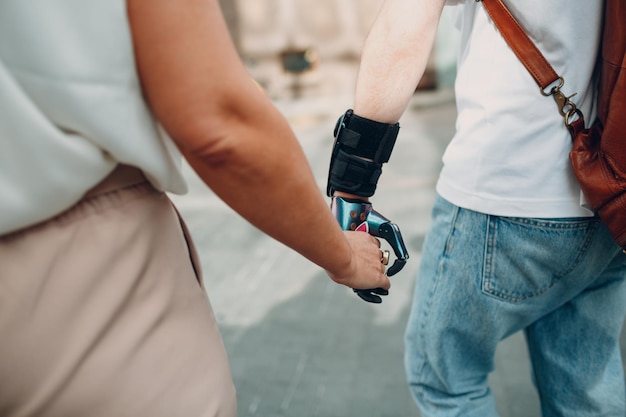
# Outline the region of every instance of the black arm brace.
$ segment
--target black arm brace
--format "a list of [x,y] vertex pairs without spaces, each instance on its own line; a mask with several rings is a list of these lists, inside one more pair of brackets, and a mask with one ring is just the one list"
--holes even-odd
[[388,162],[399,131],[399,124],[390,124],[378,122],[355,115],[351,109],[339,118],[334,131],[335,141],[331,156],[327,187],[327,196],[332,196],[335,191],[341,191],[365,197],[369,197],[374,194],[378,180],[382,172],[382,164]]

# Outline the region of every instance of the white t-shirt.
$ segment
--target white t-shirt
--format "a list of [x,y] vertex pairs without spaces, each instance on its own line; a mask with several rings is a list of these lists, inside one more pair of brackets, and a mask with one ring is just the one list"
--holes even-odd
[[186,192],[186,186],[180,171],[181,158],[173,144],[154,119],[143,98],[135,66],[125,0],[38,0],[30,1],[9,0],[0,2],[0,235],[34,224],[60,213],[78,201],[87,190],[99,182],[119,163],[131,164],[142,169],[149,180],[159,189],[176,193]]
[[[458,113],[456,132],[443,157],[444,166],[437,184],[438,193],[456,205],[484,213],[507,216],[553,218],[591,216],[592,212],[581,206],[581,193],[570,166],[568,155],[571,145],[571,138],[553,98],[543,96],[535,82],[508,46],[495,27],[479,1],[457,1],[461,34],[457,78],[455,87]],[[592,119],[593,88],[592,77],[599,36],[602,0],[507,0],[506,4],[556,71],[565,81],[562,91],[569,96],[576,93],[572,100],[583,111],[588,121]]]

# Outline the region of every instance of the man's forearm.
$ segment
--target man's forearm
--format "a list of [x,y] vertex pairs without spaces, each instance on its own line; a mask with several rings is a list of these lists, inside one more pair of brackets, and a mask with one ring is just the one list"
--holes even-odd
[[424,72],[432,49],[439,20],[445,0],[386,0],[367,38],[362,55],[356,88],[354,110],[359,116],[386,123],[394,123],[398,121],[405,110],[420,78]]

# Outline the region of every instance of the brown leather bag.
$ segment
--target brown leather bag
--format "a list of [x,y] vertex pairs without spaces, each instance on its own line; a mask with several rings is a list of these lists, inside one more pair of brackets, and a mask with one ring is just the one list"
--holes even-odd
[[570,129],[574,140],[570,158],[575,174],[588,201],[609,229],[617,242],[622,248],[626,248],[626,72],[625,68],[626,32],[626,2],[622,0],[607,0],[600,67],[600,82],[598,100],[598,116],[589,130],[575,124]]
[[588,202],[608,228],[617,243],[626,251],[626,74],[625,68],[626,34],[626,0],[606,0],[601,52],[598,59],[599,87],[597,102],[598,115],[590,128],[586,128],[582,112],[560,90],[564,82],[556,73],[511,14],[501,0],[482,0],[484,6],[498,29],[541,88],[542,94],[554,97],[572,135],[573,145],[570,155],[573,170]]

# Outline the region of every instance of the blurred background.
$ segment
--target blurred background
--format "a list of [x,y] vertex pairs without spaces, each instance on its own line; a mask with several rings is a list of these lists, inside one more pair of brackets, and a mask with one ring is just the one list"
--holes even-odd
[[[364,40],[383,0],[259,0],[253,1],[219,0],[236,46],[255,79],[262,85],[274,99],[301,94],[314,95],[353,91],[353,82],[346,82],[346,76],[353,78]],[[436,49],[431,56],[430,64],[419,88],[432,89],[439,84],[450,86],[454,78],[456,32],[452,27],[452,19],[446,11],[442,23]],[[297,66],[307,60],[311,67]]]
[[[207,289],[226,345],[238,394],[239,415],[261,417],[419,417],[406,385],[403,367],[403,335],[419,261],[422,242],[430,221],[430,213],[442,153],[453,134],[456,113],[453,90],[458,33],[454,27],[454,9],[446,7],[427,69],[402,120],[398,141],[372,201],[377,210],[400,226],[411,256],[406,267],[392,279],[391,293],[380,306],[363,302],[350,290],[332,283],[321,269],[256,230],[226,207],[187,167],[183,168],[191,189],[186,196],[172,196],[187,222],[199,250]],[[325,190],[333,127],[338,117],[351,105],[362,44],[383,0],[220,0],[233,40],[250,73],[291,124],[307,156],[321,192]],[[538,397],[534,393],[523,334],[516,334],[501,343],[489,381],[502,417],[539,417]]]

